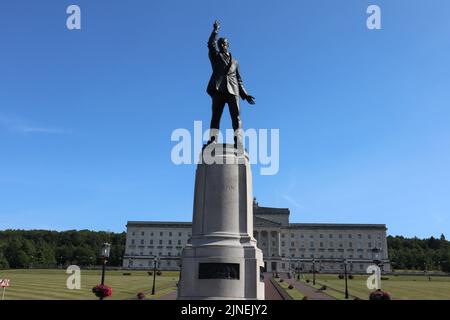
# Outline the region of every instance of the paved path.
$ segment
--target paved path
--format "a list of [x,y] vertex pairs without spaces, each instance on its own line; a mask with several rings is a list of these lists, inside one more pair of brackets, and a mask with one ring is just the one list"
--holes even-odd
[[297,281],[293,278],[289,279],[286,275],[287,274],[280,275],[282,274],[279,275],[288,283],[292,285],[303,294],[303,295],[308,297],[308,300],[336,300],[335,298],[330,296],[325,293],[302,282]]
[[266,273],[264,274],[265,292],[265,300],[284,300],[282,295],[280,294],[271,281],[272,276],[270,273]]

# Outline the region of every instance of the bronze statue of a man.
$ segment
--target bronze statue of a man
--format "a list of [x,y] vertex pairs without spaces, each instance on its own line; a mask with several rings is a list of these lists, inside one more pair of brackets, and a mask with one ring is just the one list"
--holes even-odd
[[218,39],[216,47],[216,38],[221,24],[216,20],[213,26],[213,30],[208,40],[209,57],[213,71],[207,88],[207,92],[212,98],[212,117],[210,127],[210,139],[208,143],[216,142],[218,134],[221,118],[225,104],[228,104],[229,110],[231,116],[233,129],[235,134],[234,139],[235,146],[242,145],[242,125],[240,117],[240,97],[251,104],[255,104],[255,98],[248,94],[245,89],[239,71],[239,66],[238,61],[234,59],[228,50],[229,46],[229,41],[225,38]]

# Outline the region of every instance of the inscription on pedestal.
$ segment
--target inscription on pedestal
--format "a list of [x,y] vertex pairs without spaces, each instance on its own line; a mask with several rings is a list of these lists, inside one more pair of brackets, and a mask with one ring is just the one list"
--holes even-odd
[[222,279],[239,280],[239,264],[233,263],[199,263],[199,279]]

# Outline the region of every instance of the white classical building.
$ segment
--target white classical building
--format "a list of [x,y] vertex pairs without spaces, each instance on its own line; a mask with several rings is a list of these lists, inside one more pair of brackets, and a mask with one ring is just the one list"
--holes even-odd
[[[255,200],[254,205],[254,234],[258,247],[263,251],[265,268],[268,272],[279,271],[284,272],[298,270],[305,272],[311,272],[344,273],[344,263],[347,263],[347,271],[354,273],[365,273],[368,266],[374,264],[374,260],[378,260],[385,272],[390,272],[386,236],[386,224],[326,224],[304,223],[289,223],[290,210],[286,208],[278,208],[260,207]],[[127,226],[127,232],[125,254],[123,260],[123,268],[152,269],[156,260],[157,268],[164,270],[179,270],[181,254],[191,235],[192,223],[188,222],[162,222],[128,221]]]

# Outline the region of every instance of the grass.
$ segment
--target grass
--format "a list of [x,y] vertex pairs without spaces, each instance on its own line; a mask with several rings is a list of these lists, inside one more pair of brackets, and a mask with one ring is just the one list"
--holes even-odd
[[[40,270],[36,269],[19,269],[15,270],[0,270],[0,278],[6,278],[11,279],[11,287],[6,289],[5,300],[22,300],[35,299],[42,300],[46,299],[61,300],[93,300],[97,299],[91,291],[92,287],[100,283],[101,279],[101,270],[81,270],[81,290],[69,290],[66,286],[66,281],[70,275],[65,273],[65,269]],[[113,296],[105,299],[112,300],[135,299],[138,292],[144,292],[147,298],[157,298],[176,290],[176,286],[179,276],[179,272],[163,272],[162,276],[156,276],[156,292],[155,296],[150,295],[154,276],[149,276],[146,271],[106,271],[105,283],[113,288]],[[450,300],[450,277],[432,277],[430,282],[426,276],[402,276],[388,275],[389,280],[382,280],[381,285],[383,290],[390,292],[393,299],[412,300],[432,299],[437,300]],[[321,274],[316,274],[316,288],[320,288],[322,284],[327,286],[325,293],[343,301],[345,285],[343,279],[339,279],[337,275]],[[371,292],[366,285],[367,275],[355,275],[353,280],[348,280],[349,294],[366,300]],[[303,299],[303,294],[296,289],[287,289],[288,285],[285,281],[280,284],[293,299]],[[311,280],[308,285],[312,285],[312,275],[306,274],[306,278]],[[123,272],[130,272],[132,276],[124,276]]]
[[279,282],[278,280],[278,284],[285,290],[288,295],[292,297],[293,300],[301,300],[305,297],[304,296],[300,291],[295,288],[291,289],[288,288],[289,284],[286,282]]
[[[6,278],[11,279],[11,287],[6,288],[5,296],[5,300],[93,300],[98,299],[91,291],[93,287],[101,282],[101,270],[81,270],[81,290],[71,290],[67,288],[66,282],[70,274],[66,274],[65,269],[51,269],[47,270],[29,269],[17,269],[15,270],[0,270],[0,278]],[[114,300],[135,299],[138,292],[144,292],[147,298],[157,298],[176,290],[176,285],[179,276],[179,272],[163,272],[161,276],[156,276],[155,296],[150,295],[153,283],[153,276],[149,276],[146,271],[108,271],[107,269],[105,277],[105,284],[111,286],[113,290],[113,295],[106,300]],[[128,276],[123,275],[124,272],[132,273]]]
[[[430,282],[427,277],[421,276],[403,276],[389,275],[387,276],[388,280],[382,280],[381,285],[382,289],[389,292],[393,299],[406,300],[450,300],[450,277],[432,277]],[[321,274],[316,274],[316,288],[320,288],[321,285],[327,285],[326,293],[338,299],[344,299],[345,279],[339,279],[337,275]],[[366,282],[369,275],[355,275],[353,280],[348,279],[348,288],[350,299],[357,297],[361,299],[367,299],[371,291],[367,287]],[[312,286],[312,275],[307,274],[305,278],[311,280],[309,284]]]

